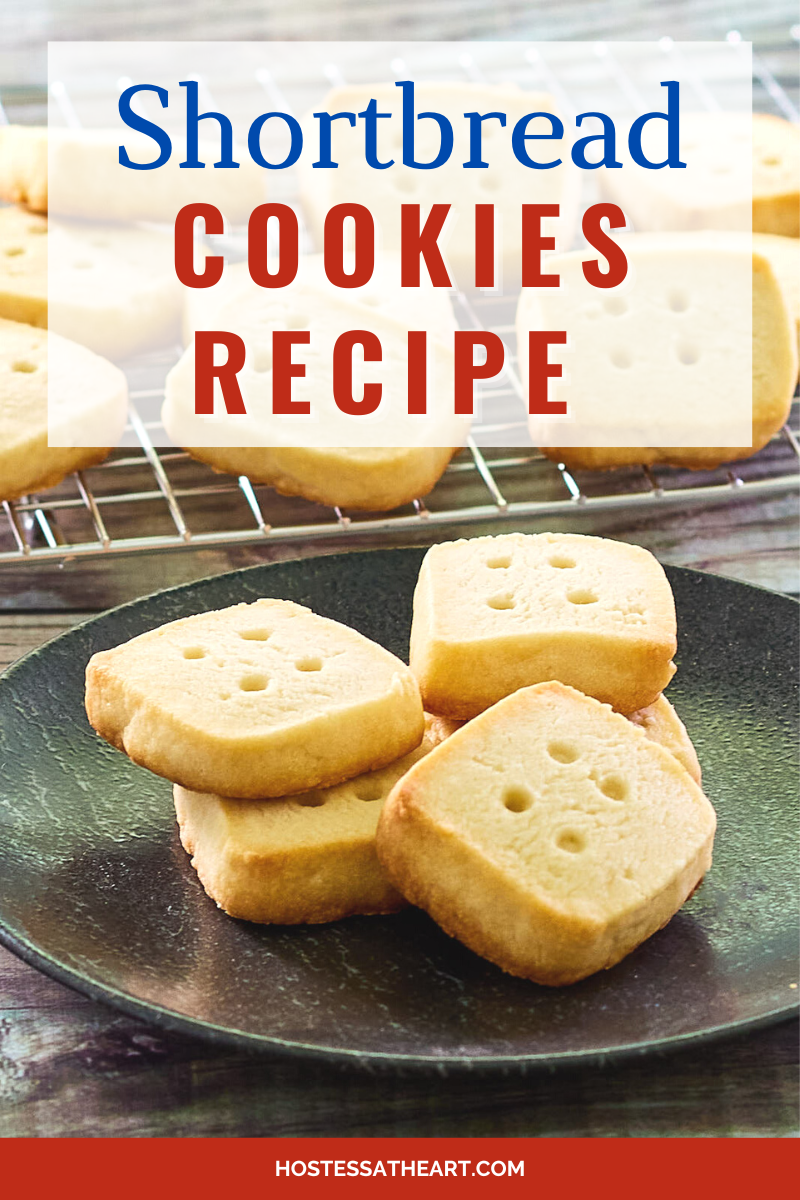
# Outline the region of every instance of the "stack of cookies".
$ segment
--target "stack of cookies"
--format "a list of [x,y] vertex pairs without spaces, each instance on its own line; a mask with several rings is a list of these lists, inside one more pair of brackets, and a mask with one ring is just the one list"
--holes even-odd
[[266,923],[311,923],[420,905],[450,934],[505,970],[547,984],[566,984],[614,964],[667,922],[699,884],[711,861],[716,816],[700,787],[700,768],[686,730],[662,692],[675,672],[676,622],[671,590],[661,567],[646,550],[605,539],[565,534],[511,534],[434,545],[423,562],[415,594],[410,667],[359,633],[288,601],[266,599],[176,621],[93,657],[87,669],[87,712],[94,729],[135,761],[172,781],[181,837],[207,893],[230,915]]
[[391,912],[405,903],[378,866],[374,835],[382,802],[398,779],[431,748],[417,682],[404,662],[354,630],[289,601],[264,599],[186,618],[148,632],[119,647],[93,655],[86,672],[86,705],[90,722],[101,735],[135,761],[171,781],[183,842],[206,890],[229,915],[269,923],[310,923],[334,920],[351,914]]
[[445,930],[509,972],[550,985],[570,983],[617,962],[667,922],[699,884],[711,861],[716,815],[700,787],[700,768],[684,727],[662,692],[675,672],[676,622],[672,592],[660,564],[642,548],[599,538],[567,534],[509,535],[448,543],[431,548],[423,563],[415,594],[410,661],[427,708],[449,722],[450,737],[397,783],[384,807],[377,833],[378,856],[388,875],[408,900],[427,910]]

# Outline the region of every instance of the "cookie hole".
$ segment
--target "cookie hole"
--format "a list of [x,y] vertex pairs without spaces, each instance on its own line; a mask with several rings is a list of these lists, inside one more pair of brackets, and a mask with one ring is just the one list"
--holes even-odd
[[762,165],[767,166],[779,166],[782,160],[779,156],[769,155],[761,158]]
[[26,360],[18,360],[12,363],[12,371],[19,373],[34,373],[37,369],[36,365]]
[[487,567],[494,569],[504,569],[510,567],[511,563],[511,555],[500,555],[488,559],[486,563]]
[[315,808],[323,806],[326,801],[326,797],[317,791],[312,791],[297,797],[295,802],[302,807]]
[[204,648],[196,646],[183,648],[183,658],[189,660],[201,659],[205,657],[207,652]]
[[25,249],[22,247],[10,247],[4,250],[4,254],[8,257],[14,257],[22,255],[25,253]]
[[603,309],[608,315],[617,316],[624,315],[628,309],[627,301],[621,296],[608,296],[603,302]]
[[251,674],[245,676],[240,680],[239,687],[241,691],[248,692],[257,692],[265,690],[269,681],[266,676],[262,674]]
[[557,569],[573,569],[576,565],[575,561],[571,558],[565,555],[553,555],[548,561],[550,566]]
[[567,829],[560,832],[556,839],[556,844],[557,848],[568,853],[576,854],[582,852],[586,847],[586,840],[582,833],[576,830]]
[[239,636],[244,640],[261,641],[266,641],[271,635],[271,631],[261,628],[250,629],[239,632]]
[[668,304],[671,311],[676,312],[685,312],[689,307],[689,298],[687,293],[679,289],[675,289],[668,294]]
[[567,600],[571,603],[577,605],[595,604],[598,600],[598,596],[588,589],[577,589],[567,593]]
[[515,604],[515,600],[513,596],[506,593],[491,597],[486,602],[489,607],[496,610],[506,610],[514,608]]
[[565,764],[570,764],[576,761],[579,757],[579,750],[575,745],[568,742],[560,741],[554,741],[547,745],[547,753],[555,761]]
[[615,774],[611,774],[606,776],[600,780],[598,786],[600,791],[608,798],[619,803],[625,801],[629,795],[629,786],[627,782],[621,775]]
[[620,349],[616,349],[612,351],[610,356],[612,364],[619,369],[629,369],[632,365],[632,360],[631,356],[626,350]]
[[678,345],[676,352],[678,359],[682,364],[688,366],[696,364],[699,360],[700,354],[698,347],[690,343],[683,342]]
[[226,701],[230,699],[232,695],[226,691],[220,693],[220,701]]
[[384,792],[378,781],[367,781],[355,787],[354,791],[356,796],[360,801],[367,802],[374,802],[383,799]]
[[516,813],[520,813],[528,810],[533,805],[533,797],[527,789],[521,786],[509,786],[504,791],[502,797],[503,804],[507,810]]
[[295,662],[295,666],[299,671],[308,672],[314,672],[322,670],[322,660],[318,657],[306,657]]

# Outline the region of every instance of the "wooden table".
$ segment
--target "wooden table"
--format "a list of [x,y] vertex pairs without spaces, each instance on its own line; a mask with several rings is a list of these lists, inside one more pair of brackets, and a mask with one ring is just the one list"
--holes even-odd
[[[483,1079],[359,1074],[232,1052],[146,1026],[75,994],[0,950],[0,1136],[299,1136],[303,1135],[710,1136],[790,1136],[798,1134],[798,1028],[796,1020],[706,1047],[604,1067]],[[134,6],[102,0],[30,0],[7,24],[0,52],[0,90],[12,120],[40,120],[47,38],[305,38],[513,38],[721,38],[732,26],[754,41],[767,64],[791,88],[796,58],[785,36],[797,13],[793,4],[773,6],[768,15],[744,0],[688,5],[677,0],[618,0],[589,5],[574,0],[464,4],[459,0],[338,5],[306,0],[288,6],[275,0],[236,0],[223,6],[204,0],[190,6],[144,0]],[[267,552],[255,549],[167,555],[36,571],[26,564],[0,571],[0,668],[89,613],[164,585],[259,561]],[[574,528],[638,541],[666,561],[715,571],[797,594],[798,530],[796,501],[790,499],[664,514],[657,520],[608,519],[600,526]]]

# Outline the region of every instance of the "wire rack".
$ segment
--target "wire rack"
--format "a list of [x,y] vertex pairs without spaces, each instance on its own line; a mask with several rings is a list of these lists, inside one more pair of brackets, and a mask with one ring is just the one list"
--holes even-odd
[[[480,449],[473,439],[451,463],[429,496],[390,513],[349,513],[281,495],[246,478],[218,475],[177,448],[162,448],[166,438],[158,417],[166,374],[182,351],[177,345],[125,364],[130,386],[130,416],[124,445],[100,465],[73,474],[54,490],[3,504],[6,527],[0,526],[0,564],[259,543],[296,543],[339,537],[344,547],[367,537],[395,535],[423,540],[436,528],[574,516],[615,510],[652,515],[663,509],[781,496],[797,488],[800,477],[800,415],[796,402],[789,422],[762,451],[741,463],[703,472],[641,466],[600,473],[574,472],[530,449],[503,450],[503,436],[519,416],[482,431],[497,447]],[[523,396],[516,368],[513,299],[455,293],[452,300],[461,328],[491,330],[507,342],[506,370],[488,390],[493,400],[508,400],[510,413]],[[764,62],[753,56],[754,107],[798,121],[798,108]],[[605,46],[590,47],[607,80],[630,105],[640,108],[641,94],[626,65]],[[719,107],[714,91],[694,64],[683,59],[680,47],[663,38],[659,50],[680,67],[699,104],[710,110]],[[575,108],[574,100],[540,48],[519,49],[540,82],[552,91],[567,112]],[[291,111],[284,84],[262,69],[255,80],[284,111]],[[463,77],[478,81],[487,76],[466,50],[449,66]],[[50,89],[67,125],[80,123],[71,97],[63,86]],[[327,62],[322,69],[324,85],[344,81],[340,65]],[[406,61],[394,59],[391,67],[399,76],[409,69]]]

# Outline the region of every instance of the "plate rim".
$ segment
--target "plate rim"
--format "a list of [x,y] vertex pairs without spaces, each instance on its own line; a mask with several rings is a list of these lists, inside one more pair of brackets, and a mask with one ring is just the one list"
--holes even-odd
[[[800,1012],[800,994],[760,1015],[658,1039],[634,1042],[601,1049],[503,1055],[429,1055],[330,1047],[242,1031],[182,1014],[148,1000],[141,1000],[106,983],[98,982],[59,961],[10,929],[0,912],[0,944],[30,966],[84,996],[146,1023],[214,1045],[267,1054],[288,1061],[314,1062],[365,1070],[410,1069],[443,1073],[456,1072],[493,1074],[596,1065],[679,1051],[693,1045],[716,1043],[790,1019]],[[275,566],[312,562],[317,558],[348,557],[425,550],[426,546],[401,546],[328,553],[260,563],[164,588],[92,615],[42,643],[13,663],[0,677],[0,688],[28,663],[52,645],[118,613],[166,595],[194,590],[207,584]],[[662,562],[664,571],[723,581],[748,591],[764,592],[792,604],[800,611],[800,598],[724,575]]]
[[149,1001],[139,1000],[108,985],[95,982],[74,969],[64,966],[25,940],[11,933],[0,919],[0,943],[23,961],[49,977],[94,1001],[171,1033],[179,1033],[213,1045],[272,1055],[285,1061],[313,1062],[364,1070],[388,1070],[402,1068],[431,1071],[439,1074],[453,1072],[498,1074],[598,1065],[675,1052],[693,1045],[709,1044],[735,1038],[743,1033],[769,1027],[797,1016],[800,1009],[800,998],[758,1016],[653,1041],[636,1042],[600,1050],[531,1054],[475,1056],[402,1054],[328,1047],[238,1031],[184,1015]]

